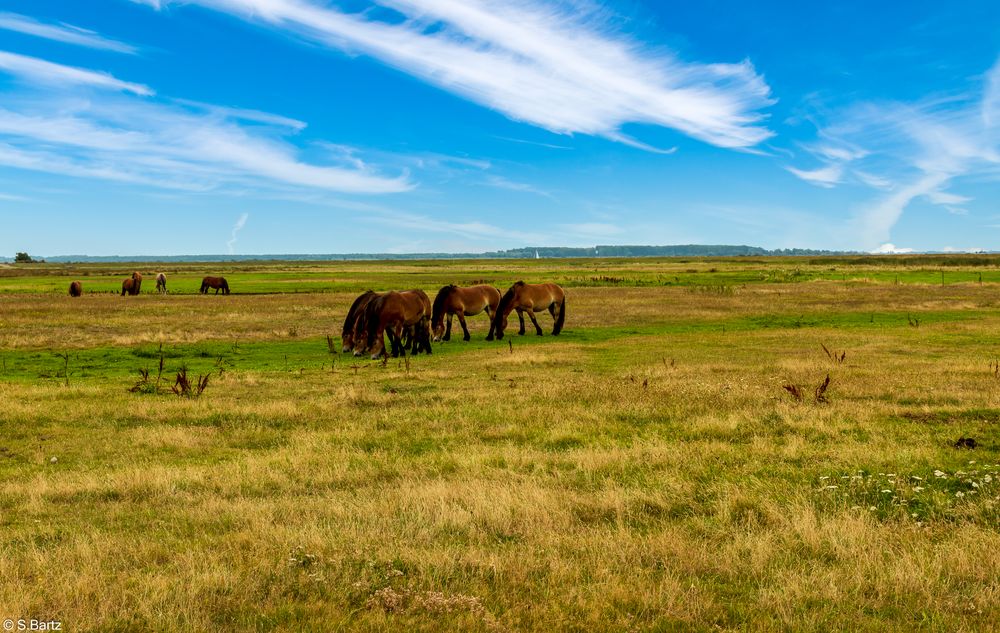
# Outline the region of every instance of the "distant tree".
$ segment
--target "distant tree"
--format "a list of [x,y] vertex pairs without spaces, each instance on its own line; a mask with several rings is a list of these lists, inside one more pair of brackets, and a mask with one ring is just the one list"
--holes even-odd
[[28,253],[24,252],[17,252],[14,259],[15,263],[32,263],[35,261]]

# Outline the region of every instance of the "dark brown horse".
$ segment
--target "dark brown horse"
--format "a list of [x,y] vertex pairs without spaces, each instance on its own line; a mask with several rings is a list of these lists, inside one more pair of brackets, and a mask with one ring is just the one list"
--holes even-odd
[[205,276],[203,279],[199,292],[203,294],[207,294],[210,287],[216,290],[215,295],[217,295],[221,289],[225,296],[231,293],[228,283],[224,277]]
[[372,360],[387,354],[384,342],[384,333],[389,336],[393,357],[397,357],[401,352],[404,356],[406,352],[403,340],[404,332],[407,327],[414,327],[411,337],[412,353],[417,354],[423,351],[431,353],[429,324],[431,315],[431,302],[423,290],[409,290],[401,292],[390,291],[369,302],[365,310],[366,331],[364,341],[356,341],[354,355],[359,356],[364,353],[363,349],[370,351]]
[[122,296],[128,295],[131,296],[135,296],[140,294],[142,279],[142,275],[137,271],[132,273],[131,277],[124,280],[122,284]]
[[166,282],[166,278],[165,274],[161,272],[156,275],[156,290],[161,294],[166,294],[167,290]]
[[69,287],[69,295],[72,297],[80,297],[82,294],[82,283],[79,281],[72,281]]
[[433,303],[431,324],[433,336],[433,341],[449,341],[453,316],[457,316],[464,333],[463,340],[468,342],[471,338],[465,319],[466,316],[473,316],[485,311],[487,316],[491,321],[499,303],[501,296],[500,291],[491,285],[479,285],[468,287],[461,287],[454,285],[449,285],[442,288],[438,293]]
[[516,310],[520,321],[519,335],[525,335],[524,313],[526,312],[534,325],[538,336],[544,334],[533,313],[548,310],[554,319],[553,335],[558,335],[562,330],[565,319],[565,296],[561,287],[553,283],[533,284],[526,284],[522,281],[517,281],[502,297],[495,313],[487,340],[502,339],[507,326],[508,316],[512,310]]
[[354,351],[357,339],[363,338],[358,334],[365,331],[364,324],[365,324],[364,317],[366,307],[370,302],[380,295],[372,290],[368,290],[356,298],[349,309],[342,328],[342,352],[347,353]]

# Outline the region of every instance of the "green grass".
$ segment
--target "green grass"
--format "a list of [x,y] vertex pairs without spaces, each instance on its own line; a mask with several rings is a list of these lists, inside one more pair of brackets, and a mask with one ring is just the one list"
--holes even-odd
[[[999,621],[997,568],[1000,563],[1000,444],[995,440],[1000,411],[1000,325],[989,257],[980,263],[873,258],[858,261],[771,260],[234,264],[223,273],[241,282],[230,297],[86,295],[77,301],[57,293],[78,270],[54,267],[31,277],[0,270],[0,615],[59,619],[67,630],[747,630],[989,630]],[[562,336],[531,334],[488,344],[484,317],[470,318],[473,341],[436,344],[432,355],[380,363],[327,351],[354,293],[364,287],[435,287],[459,278],[545,279],[547,265],[556,280],[602,275],[628,281],[567,284],[568,321]],[[201,398],[180,398],[169,389],[179,368],[211,379]],[[130,391],[143,367],[155,376],[162,352],[165,376],[158,390]],[[983,270],[985,283],[934,283],[932,265],[957,276]],[[830,375],[827,402],[816,402],[812,390]],[[175,274],[179,287],[201,275],[192,266]],[[978,439],[974,451],[953,446],[959,436]],[[800,385],[805,397],[796,402],[783,387]],[[42,279],[53,291],[29,292]],[[655,283],[673,274],[685,283]],[[832,360],[821,346],[846,356]]]

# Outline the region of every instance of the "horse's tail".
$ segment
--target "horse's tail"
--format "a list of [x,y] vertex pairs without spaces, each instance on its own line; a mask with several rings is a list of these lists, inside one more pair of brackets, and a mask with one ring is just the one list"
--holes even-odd
[[221,280],[221,285],[223,289],[224,294],[230,294],[230,289],[227,281],[224,277]]
[[565,316],[566,304],[565,295],[561,298],[559,309],[559,313],[554,326],[552,334],[554,335],[559,335],[564,325],[565,320]]

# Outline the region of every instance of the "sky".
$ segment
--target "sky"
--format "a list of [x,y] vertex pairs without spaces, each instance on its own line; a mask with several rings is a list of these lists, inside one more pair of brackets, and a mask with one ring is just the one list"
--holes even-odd
[[880,252],[1000,250],[1000,2],[978,0],[826,3],[612,0],[0,0],[0,255],[155,255],[402,252],[479,252],[528,246],[591,246],[601,244],[724,244]]

